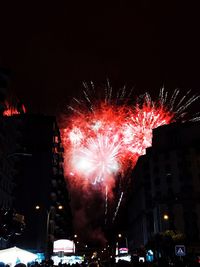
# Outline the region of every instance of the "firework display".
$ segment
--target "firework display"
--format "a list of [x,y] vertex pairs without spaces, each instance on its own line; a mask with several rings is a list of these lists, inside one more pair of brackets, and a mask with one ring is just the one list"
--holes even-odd
[[[160,91],[158,99],[152,100],[148,92],[138,97],[135,102],[131,105],[126,104],[124,88],[118,93],[117,97],[112,99],[112,88],[108,85],[105,90],[105,97],[103,101],[92,101],[91,96],[86,89],[84,92],[85,102],[75,99],[76,105],[68,107],[73,111],[71,116],[69,116],[66,123],[67,127],[63,129],[62,135],[65,151],[65,168],[66,174],[74,179],[80,179],[86,183],[94,183],[92,184],[102,183],[109,188],[113,183],[114,178],[118,175],[122,175],[130,168],[134,167],[139,156],[145,154],[146,148],[151,146],[152,140],[152,130],[158,127],[178,121],[183,122],[188,119],[185,111],[191,103],[197,100],[200,96],[194,96],[190,97],[190,92],[179,99],[179,90],[175,90],[169,98],[163,87]],[[199,120],[198,114],[190,118],[191,121]]]

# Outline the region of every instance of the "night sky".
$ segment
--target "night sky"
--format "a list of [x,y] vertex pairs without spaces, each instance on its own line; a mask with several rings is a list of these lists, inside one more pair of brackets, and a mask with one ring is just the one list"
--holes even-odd
[[30,112],[38,112],[57,115],[61,111],[73,96],[79,96],[82,89],[82,81],[92,81],[96,84],[103,84],[108,77],[114,88],[118,88],[125,84],[129,88],[134,87],[134,94],[142,93],[147,90],[156,95],[163,83],[167,91],[178,87],[184,90],[191,89],[193,93],[198,93],[200,86],[199,72],[200,56],[199,28],[200,22],[199,9],[188,2],[185,4],[181,1],[151,1],[147,0],[129,1],[122,0],[113,4],[109,1],[93,1],[92,4],[85,1],[55,1],[51,3],[47,1],[11,1],[2,1],[0,8],[0,23],[1,27],[0,50],[0,67],[7,68],[11,71],[11,88],[25,105]]

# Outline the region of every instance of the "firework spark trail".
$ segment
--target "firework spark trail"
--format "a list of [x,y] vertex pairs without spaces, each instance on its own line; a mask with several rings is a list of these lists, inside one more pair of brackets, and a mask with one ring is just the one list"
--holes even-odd
[[[178,101],[178,97],[180,93],[180,91],[179,89],[175,89],[171,97],[171,98],[168,99],[168,91],[164,92],[164,88],[161,88],[160,90],[159,97],[158,101],[160,101],[161,106],[165,107],[167,112],[168,111],[171,112],[174,116],[174,120],[176,120],[176,121],[183,118],[185,115],[183,112],[191,105],[200,98],[200,95],[192,95],[190,98],[189,95],[191,92],[191,90],[188,90],[184,96]],[[196,121],[200,119],[198,113],[188,119],[190,121]],[[178,102],[179,103],[175,104],[177,100]],[[150,102],[152,102],[151,99]]]
[[114,214],[112,222],[113,221],[114,222],[118,213],[119,208],[124,194],[124,192],[121,192],[121,194],[118,202],[117,207]]
[[168,111],[173,112],[174,108],[174,105],[177,97],[179,93],[179,90],[177,89],[175,89],[172,95],[171,99],[169,103],[170,105],[170,110]]
[[136,106],[134,116],[131,116],[124,128],[123,140],[127,145],[127,149],[135,155],[139,156],[145,154],[146,148],[151,146],[152,138],[152,131],[153,129],[166,124],[169,124],[172,120],[174,116],[172,113],[168,113],[163,107],[155,107],[155,103],[149,104],[150,98],[145,96],[146,101],[142,107]]
[[192,90],[188,90],[186,94],[181,98],[176,107],[178,108],[176,109],[178,109],[187,97],[190,93],[191,91]]
[[193,96],[184,104],[186,105],[183,105],[178,109],[176,111],[177,114],[182,114],[182,112],[186,110],[188,107],[189,106],[194,102],[199,99],[200,96]]
[[108,205],[108,189],[106,185],[105,192],[105,226],[107,222]]

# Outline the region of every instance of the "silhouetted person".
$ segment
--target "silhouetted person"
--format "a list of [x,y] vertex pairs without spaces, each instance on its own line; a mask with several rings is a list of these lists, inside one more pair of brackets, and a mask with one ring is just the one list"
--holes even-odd
[[22,263],[18,263],[13,267],[27,267],[26,264]]

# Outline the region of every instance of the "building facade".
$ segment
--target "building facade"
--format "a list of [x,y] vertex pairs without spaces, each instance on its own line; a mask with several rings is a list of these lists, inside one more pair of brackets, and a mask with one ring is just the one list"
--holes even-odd
[[6,124],[14,127],[18,134],[17,138],[14,142],[17,147],[12,146],[12,152],[9,157],[10,164],[14,164],[16,173],[12,175],[15,185],[14,189],[12,192],[13,208],[20,214],[24,215],[25,227],[24,232],[19,236],[15,236],[11,243],[23,248],[31,250],[35,252],[45,252],[47,257],[52,250],[52,245],[53,241],[62,238],[70,239],[72,235],[72,219],[69,196],[66,182],[64,178],[63,167],[63,149],[59,129],[54,117],[41,115],[34,115],[24,114],[22,115],[16,115],[8,117],[3,117],[2,120],[6,121]]
[[127,213],[128,223],[128,235],[130,246],[132,250],[148,244],[156,235],[166,233],[166,231],[173,233],[177,236],[179,234],[187,246],[189,251],[194,250],[199,250],[200,232],[200,122],[175,124],[159,127],[153,131],[153,138],[152,147],[147,149],[146,155],[140,157],[134,170],[132,176],[132,183],[131,187],[133,191],[129,200]]

